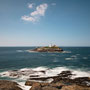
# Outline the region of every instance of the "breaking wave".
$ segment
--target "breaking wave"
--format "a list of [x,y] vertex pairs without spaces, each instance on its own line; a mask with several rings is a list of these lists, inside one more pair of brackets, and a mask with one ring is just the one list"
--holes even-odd
[[50,69],[51,68],[43,67],[39,67],[35,68],[25,68],[17,70],[12,70],[1,72],[0,75],[2,77],[16,78],[17,79],[25,80],[33,76],[44,77],[55,76],[62,72],[63,71],[64,71],[68,70],[73,71],[71,72],[76,75],[73,77],[85,77],[83,76],[87,77],[85,76],[89,77],[90,76],[90,72],[88,71],[86,72],[79,69],[76,70],[67,68],[68,67],[58,67]]
[[[25,86],[25,81],[33,77],[35,78],[40,77],[47,77],[54,76],[58,76],[58,74],[59,74],[63,71],[71,70],[69,71],[73,72],[71,73],[75,75],[70,78],[83,77],[90,77],[90,71],[88,71],[86,72],[79,69],[75,70],[76,69],[70,69],[66,67],[60,67],[52,68],[42,67],[38,67],[36,68],[24,68],[17,70],[12,70],[1,72],[0,75],[2,77],[6,77],[14,79],[17,83],[18,81],[19,86],[24,90],[29,90],[30,88],[30,86]],[[53,80],[51,79],[50,79],[46,82],[50,82]]]

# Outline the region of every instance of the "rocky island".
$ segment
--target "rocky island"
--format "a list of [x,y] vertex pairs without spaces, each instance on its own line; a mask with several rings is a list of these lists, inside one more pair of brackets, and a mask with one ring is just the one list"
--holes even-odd
[[36,48],[30,51],[42,52],[62,52],[63,50],[63,49],[55,45],[51,45],[51,46],[42,47]]

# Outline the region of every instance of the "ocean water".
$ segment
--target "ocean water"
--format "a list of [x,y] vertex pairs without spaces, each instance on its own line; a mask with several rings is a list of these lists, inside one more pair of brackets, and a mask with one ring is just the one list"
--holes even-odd
[[[64,51],[61,53],[52,53],[42,52],[44,53],[38,52],[34,52],[28,51],[33,49],[37,47],[0,47],[0,79],[10,80],[14,80],[20,83],[21,84],[25,82],[29,77],[30,79],[30,75],[38,75],[42,77],[45,76],[43,77],[49,76],[53,76],[58,74],[62,71],[69,70],[71,70],[73,74],[74,73],[77,75],[73,77],[75,77],[90,76],[90,47],[61,47]],[[40,71],[45,70],[46,72],[45,74],[40,72]],[[17,74],[17,76],[14,76],[10,74]],[[26,90],[28,90],[27,88]]]

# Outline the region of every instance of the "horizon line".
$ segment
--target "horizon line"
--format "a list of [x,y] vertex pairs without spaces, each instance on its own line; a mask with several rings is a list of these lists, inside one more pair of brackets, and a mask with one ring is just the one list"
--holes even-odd
[[[47,45],[34,45],[30,46],[0,46],[1,47],[38,47],[49,46]],[[90,47],[90,46],[66,46],[62,45],[64,46],[60,45],[62,46],[58,45],[56,46],[63,47]]]

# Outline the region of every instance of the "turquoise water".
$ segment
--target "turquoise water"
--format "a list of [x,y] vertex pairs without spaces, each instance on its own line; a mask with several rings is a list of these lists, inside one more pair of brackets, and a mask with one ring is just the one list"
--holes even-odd
[[60,67],[66,67],[76,69],[81,69],[87,71],[89,71],[90,69],[90,47],[62,47],[64,51],[63,53],[45,53],[31,52],[27,51],[33,49],[36,47],[0,47],[0,71],[9,70],[15,69],[28,68],[44,66],[51,68]]

